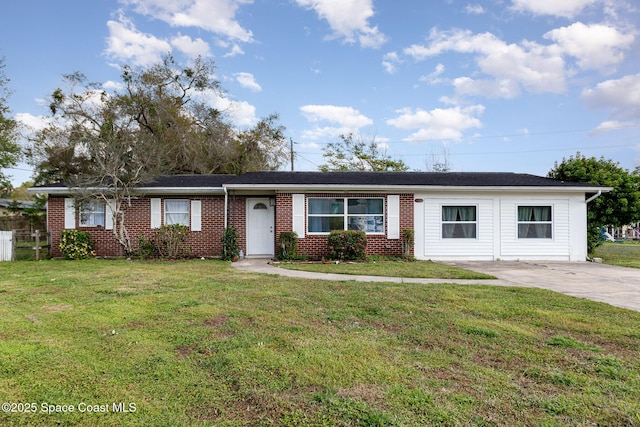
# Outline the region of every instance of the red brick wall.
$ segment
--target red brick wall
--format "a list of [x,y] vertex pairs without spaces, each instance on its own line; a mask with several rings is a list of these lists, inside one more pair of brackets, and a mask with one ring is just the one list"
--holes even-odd
[[[402,256],[402,239],[386,239],[388,218],[385,218],[385,235],[367,234],[366,255]],[[292,193],[287,193],[277,193],[276,212],[276,242],[280,233],[292,230]],[[327,235],[309,235],[305,233],[306,237],[299,239],[299,253],[306,255],[311,259],[317,259],[327,255]],[[414,194],[400,194],[400,230],[414,227]],[[369,193],[315,193],[306,194],[306,198],[313,197],[334,197],[341,198],[346,197],[350,198],[355,197],[367,198],[376,197],[381,197],[385,199],[385,215],[387,211],[387,199],[385,194]]]
[[[194,196],[192,197],[181,197],[191,200],[200,200],[202,204],[202,231],[195,231],[190,233],[187,244],[191,248],[193,256],[220,256],[222,248],[221,240],[224,228],[224,196]],[[151,237],[154,231],[150,227],[150,198],[144,197],[133,200],[131,205],[125,208],[125,224],[134,248],[138,248],[137,241],[140,235]],[[59,248],[60,234],[64,229],[64,197],[55,197],[49,197],[48,203],[47,226],[52,235],[52,250],[54,258],[63,256]],[[106,230],[101,227],[80,227],[78,215],[76,215],[76,228],[90,233],[94,242],[97,256],[122,256],[123,252],[114,235],[112,230]],[[161,203],[162,209],[162,218],[164,218],[164,203]],[[172,196],[168,198],[175,199],[179,197]]]
[[[221,241],[224,229],[224,196],[194,196],[185,198],[202,201],[202,232],[191,232],[187,243],[192,249],[192,256],[220,256],[222,249]],[[142,235],[150,237],[154,231],[150,227],[150,197],[142,197],[132,201],[132,205],[126,209],[125,222],[134,247],[137,248],[137,236]],[[58,246],[61,232],[64,228],[64,197],[51,196],[48,202],[47,227],[52,233],[53,257],[62,257]],[[76,216],[76,228],[90,233],[96,245],[96,255],[101,256],[123,256],[122,250],[111,230],[95,227],[80,227]],[[228,200],[229,206],[228,226],[236,226],[239,236],[239,246],[246,254],[246,204],[247,196],[230,195]],[[279,233],[292,230],[292,193],[278,193],[276,197],[274,247],[276,255]],[[384,235],[367,235],[367,255],[379,255],[400,256],[402,252],[401,239],[386,239],[386,228]],[[327,255],[327,235],[307,235],[299,241],[299,252],[313,259],[320,258]],[[413,194],[400,194],[400,229],[413,228]],[[305,197],[383,197],[385,201],[385,212],[387,212],[386,195],[374,193],[312,193]],[[164,218],[164,203],[160,203],[163,209],[162,218]],[[169,196],[174,199],[179,197]]]

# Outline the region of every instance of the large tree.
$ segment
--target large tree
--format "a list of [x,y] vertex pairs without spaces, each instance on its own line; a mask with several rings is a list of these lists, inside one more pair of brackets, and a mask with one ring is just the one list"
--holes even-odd
[[322,171],[405,171],[410,168],[401,160],[392,159],[384,150],[380,148],[380,144],[373,138],[366,140],[361,136],[350,133],[346,135],[340,135],[340,141],[328,143],[323,149],[323,156],[327,162],[318,168]]
[[5,195],[9,193],[12,187],[8,176],[4,174],[2,169],[15,166],[20,157],[21,150],[17,140],[17,124],[15,120],[10,117],[10,110],[7,104],[10,93],[8,86],[9,80],[4,72],[5,63],[4,58],[0,58],[0,195]]
[[[240,173],[249,170],[276,169],[284,157],[283,127],[277,124],[277,115],[270,116],[249,130],[238,130],[226,119],[224,114],[208,105],[208,100],[223,93],[220,84],[214,77],[214,63],[197,58],[189,67],[179,67],[172,56],[166,56],[161,63],[142,70],[124,67],[122,74],[123,89],[107,93],[102,85],[89,82],[83,74],[75,73],[64,77],[64,86],[55,90],[50,97],[51,125],[37,133],[29,153],[36,168],[36,183],[45,183],[62,180],[75,189],[79,200],[101,198],[113,213],[114,234],[126,254],[132,251],[132,243],[124,222],[125,212],[138,188],[159,175],[168,174]],[[272,155],[247,155],[247,152],[266,150]]]
[[621,167],[618,163],[605,158],[585,157],[579,152],[574,156],[564,158],[562,162],[556,162],[553,169],[548,173],[548,177],[571,182],[578,182],[612,187],[613,191],[605,193],[588,204],[589,252],[596,248],[600,233],[598,228],[609,225],[618,227],[640,221],[640,174],[638,170],[631,172]]

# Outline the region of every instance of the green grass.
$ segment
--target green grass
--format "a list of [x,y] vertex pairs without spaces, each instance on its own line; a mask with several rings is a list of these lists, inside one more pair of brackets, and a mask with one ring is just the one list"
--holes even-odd
[[619,266],[636,268],[640,268],[640,242],[636,241],[627,241],[618,243],[610,242],[606,242],[597,248],[594,255],[596,257],[602,258],[605,263]]
[[[640,425],[640,313],[538,289],[446,284],[434,285],[340,282],[294,279],[238,271],[222,261],[153,262],[145,263],[120,260],[56,261],[0,263],[0,401],[35,404],[36,414],[0,412],[0,426],[19,426],[503,426]],[[49,405],[74,405],[74,413],[42,413]],[[80,412],[79,403],[110,409],[107,413]],[[119,403],[135,405],[136,412],[113,412]]]
[[295,270],[299,270],[324,273],[334,273],[354,275],[385,276],[390,277],[419,278],[456,279],[496,279],[493,276],[464,269],[450,265],[428,261],[412,261],[412,262],[393,260],[380,260],[373,262],[351,263],[346,262],[325,264],[321,263],[286,263],[276,264],[280,267]]

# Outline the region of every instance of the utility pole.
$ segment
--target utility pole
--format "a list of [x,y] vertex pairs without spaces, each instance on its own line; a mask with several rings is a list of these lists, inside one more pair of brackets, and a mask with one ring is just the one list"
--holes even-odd
[[294,152],[293,145],[294,143],[291,137],[290,139],[290,156],[291,170],[293,173],[294,169]]

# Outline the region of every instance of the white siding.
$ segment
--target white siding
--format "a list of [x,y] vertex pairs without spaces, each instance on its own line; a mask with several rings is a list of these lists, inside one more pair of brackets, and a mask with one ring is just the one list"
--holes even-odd
[[[508,198],[501,200],[501,252],[498,258],[511,260],[516,259],[525,260],[529,259],[564,260],[570,260],[570,245],[569,202],[568,198],[555,198],[526,196],[528,197]],[[552,239],[526,239],[518,238],[517,227],[517,208],[521,205],[552,206]]]
[[[494,247],[494,201],[490,198],[479,198],[472,195],[462,195],[454,197],[434,197],[424,196],[425,211],[424,234],[424,258],[436,260],[458,260],[463,259],[492,260]],[[475,239],[455,239],[442,237],[442,206],[455,205],[476,206],[477,224],[477,234]]]
[[[414,204],[414,226],[416,234],[415,255],[418,259],[449,260],[549,260],[584,261],[586,257],[586,207],[584,195],[579,193],[562,195],[542,192],[537,194],[509,192],[503,194],[489,193],[483,194],[463,193],[448,195],[440,193],[428,193],[416,194],[414,198],[424,200]],[[477,239],[442,239],[442,205],[477,205]],[[519,239],[517,233],[517,208],[520,205],[552,206],[552,239]]]

